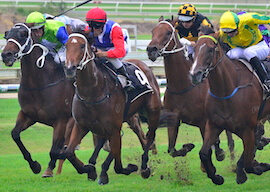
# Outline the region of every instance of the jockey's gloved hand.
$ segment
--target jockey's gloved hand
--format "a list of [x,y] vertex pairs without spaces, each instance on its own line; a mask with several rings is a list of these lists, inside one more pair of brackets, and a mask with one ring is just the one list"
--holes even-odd
[[191,45],[191,41],[188,40],[184,38],[182,38],[181,37],[180,42],[182,45],[186,45],[190,46]]

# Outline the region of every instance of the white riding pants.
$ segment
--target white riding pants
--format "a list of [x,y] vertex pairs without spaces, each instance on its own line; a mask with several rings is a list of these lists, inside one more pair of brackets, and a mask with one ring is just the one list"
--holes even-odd
[[227,52],[227,56],[231,59],[246,59],[247,61],[251,61],[249,60],[254,57],[258,57],[261,60],[265,60],[268,55],[270,51],[270,50],[266,42],[264,41],[262,41],[257,44],[249,47],[247,48],[243,48],[237,47],[232,49]]

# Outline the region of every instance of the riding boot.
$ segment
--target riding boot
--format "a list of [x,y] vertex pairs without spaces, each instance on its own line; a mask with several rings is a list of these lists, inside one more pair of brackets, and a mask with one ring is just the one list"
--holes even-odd
[[130,91],[136,88],[132,85],[132,81],[131,81],[129,76],[126,70],[124,65],[118,69],[117,68],[117,72],[121,75],[125,76],[126,78],[127,83],[125,87],[125,90]]
[[259,59],[258,57],[253,57],[252,59],[251,57],[250,63],[257,73],[261,81],[265,86],[268,91],[270,91],[270,80],[266,71],[263,65],[264,65]]

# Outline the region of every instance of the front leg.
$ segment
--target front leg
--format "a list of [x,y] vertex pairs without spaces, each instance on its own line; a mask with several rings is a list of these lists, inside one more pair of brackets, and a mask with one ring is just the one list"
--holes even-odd
[[63,156],[67,158],[71,163],[77,171],[79,174],[86,173],[90,173],[91,171],[95,171],[95,168],[91,166],[85,166],[76,156],[74,150],[75,152],[75,147],[79,144],[82,139],[89,131],[86,129],[84,129],[80,128],[78,124],[76,122],[72,130],[69,143],[66,149],[63,153]]

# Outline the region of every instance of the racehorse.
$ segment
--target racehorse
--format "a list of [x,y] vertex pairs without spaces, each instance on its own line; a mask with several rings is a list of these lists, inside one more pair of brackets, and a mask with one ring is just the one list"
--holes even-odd
[[149,159],[148,154],[149,148],[155,138],[155,132],[159,123],[161,104],[159,88],[154,75],[151,70],[142,61],[136,60],[129,60],[129,64],[137,66],[135,72],[143,85],[152,86],[150,92],[143,94],[132,101],[125,114],[126,94],[118,80],[108,70],[102,63],[96,63],[91,47],[92,38],[88,35],[80,33],[74,33],[70,35],[66,45],[67,51],[65,67],[65,72],[67,77],[72,78],[76,76],[76,81],[77,87],[73,102],[73,107],[72,111],[76,122],[73,128],[70,141],[67,147],[63,152],[63,156],[68,158],[78,172],[79,173],[88,173],[88,179],[96,180],[96,171],[94,165],[84,165],[76,156],[74,152],[75,147],[82,138],[90,131],[98,135],[104,141],[109,140],[111,151],[102,165],[102,170],[99,179],[99,184],[103,185],[109,183],[109,179],[107,172],[113,159],[115,160],[114,170],[118,174],[123,174],[128,175],[132,172],[137,171],[138,167],[135,165],[129,164],[127,168],[123,168],[121,160],[121,130],[122,122],[133,116],[137,111],[141,114],[147,114],[148,123],[147,144],[143,147],[144,152],[142,156],[141,172],[142,178],[148,178],[151,171],[147,164]]
[[[75,80],[66,80],[62,65],[56,64],[50,55],[45,56],[47,53],[47,48],[37,43],[37,39],[34,31],[32,32],[29,27],[22,23],[19,23],[14,25],[10,31],[6,35],[7,43],[1,55],[6,66],[12,66],[15,61],[16,60],[21,58],[21,71],[22,75],[18,94],[18,98],[21,108],[16,121],[16,125],[12,131],[12,137],[21,151],[24,157],[28,162],[33,172],[37,174],[41,171],[41,166],[37,161],[33,161],[31,155],[22,142],[19,134],[37,122],[54,127],[53,136],[53,142],[50,154],[51,159],[47,168],[42,177],[52,177],[55,166],[56,160],[60,151],[63,147],[64,141],[68,142],[69,138],[74,122],[71,111],[72,102],[75,91],[73,84]],[[146,143],[145,136],[140,126],[138,118],[134,116],[127,121],[130,127],[137,135],[143,147]],[[61,173],[62,164],[60,162],[59,165],[58,174]],[[92,159],[94,160],[97,156],[93,156]]]
[[[193,148],[189,148],[185,145],[181,150],[176,150],[175,146],[178,134],[178,130],[181,122],[191,125],[199,127],[202,135],[203,136],[206,120],[205,108],[204,104],[209,86],[207,81],[200,85],[196,86],[192,85],[189,78],[189,70],[193,61],[187,56],[187,47],[179,42],[179,39],[174,27],[176,20],[165,20],[161,17],[158,24],[152,31],[152,39],[147,48],[148,58],[154,62],[158,57],[163,56],[164,58],[164,64],[167,83],[167,87],[164,98],[164,108],[169,111],[176,113],[178,117],[177,120],[178,123],[172,126],[168,127],[168,136],[169,140],[168,151],[173,157],[180,156],[185,156],[187,152]],[[219,140],[215,142],[216,156],[217,160],[222,161],[225,157],[224,151],[219,146]],[[228,144],[231,154],[231,158],[234,159],[234,155],[233,151],[234,147],[234,142],[231,133],[227,132]]]
[[[216,169],[212,163],[211,154],[211,146],[216,140],[222,131],[226,129],[240,137],[243,142],[243,152],[237,164],[237,184],[243,184],[247,179],[246,173],[253,173],[259,175],[270,169],[270,165],[265,163],[259,163],[254,160],[255,154],[255,133],[258,120],[264,118],[270,111],[270,103],[267,99],[263,108],[263,88],[250,70],[241,62],[237,60],[230,60],[226,55],[221,44],[218,40],[219,32],[215,33],[213,29],[206,27],[201,29],[205,35],[199,37],[195,47],[195,53],[194,62],[190,70],[191,79],[194,84],[200,84],[208,77],[209,89],[206,101],[207,120],[205,130],[203,145],[199,153],[201,161],[205,168],[208,176],[215,184],[220,185],[224,183],[224,178],[220,175],[216,175]],[[208,33],[205,32],[207,29]]]
[[38,162],[33,160],[30,153],[26,148],[20,138],[20,133],[28,128],[37,122],[54,127],[52,146],[50,152],[50,161],[46,170],[43,175],[43,177],[52,177],[58,155],[63,146],[65,139],[64,137],[67,123],[73,124],[72,122],[71,105],[74,92],[73,81],[67,80],[65,77],[62,66],[56,64],[53,60],[47,53],[47,48],[39,44],[36,44],[37,40],[35,37],[35,33],[31,31],[29,27],[22,23],[18,23],[13,26],[6,36],[7,43],[1,55],[6,66],[12,66],[16,59],[21,59],[21,76],[20,87],[18,93],[18,98],[21,108],[18,114],[15,126],[11,134],[13,139],[21,151],[25,159],[29,163],[30,167],[35,174],[39,173],[41,170],[41,166]]

